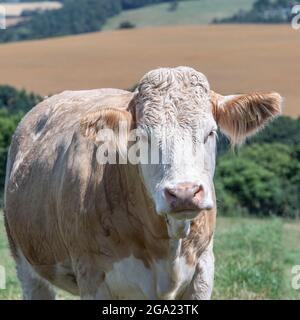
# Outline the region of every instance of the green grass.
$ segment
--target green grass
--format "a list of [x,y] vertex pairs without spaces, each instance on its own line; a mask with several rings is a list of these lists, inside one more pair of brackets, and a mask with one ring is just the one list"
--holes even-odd
[[[230,218],[218,217],[214,248],[216,260],[215,284],[213,294],[213,299],[300,299],[300,291],[292,290],[291,283],[292,279],[291,268],[295,265],[300,265],[300,222],[277,219],[269,219],[242,218],[238,217]],[[14,263],[9,252],[1,213],[0,218],[0,264],[6,268],[7,276],[7,290],[0,290],[0,299],[21,299],[21,294],[19,284],[16,277]],[[71,299],[70,295],[59,292],[58,299]]]
[[136,27],[154,26],[175,25],[207,24],[209,24],[215,18],[222,18],[230,16],[241,9],[247,10],[251,8],[254,0],[190,0],[188,1],[181,1],[176,11],[169,11],[170,4],[166,3],[149,6],[138,9],[124,11],[119,15],[109,19],[103,29],[106,30],[117,29],[121,22],[128,21],[136,25]]
[[300,223],[296,224],[292,221],[290,221],[286,223],[285,222],[284,227],[283,242],[286,249],[287,249],[284,256],[284,275],[283,292],[282,294],[285,299],[295,299],[300,300],[300,290],[295,291],[291,286],[291,267],[295,265],[300,265]]
[[215,240],[215,251],[216,263],[215,284],[213,296],[214,299],[300,299],[300,291],[293,289],[291,285],[292,277],[291,270],[293,266],[300,264],[300,221],[288,221],[277,218],[272,219],[238,218],[218,218],[217,220],[217,228]]
[[7,242],[4,224],[2,211],[0,211],[0,265],[4,267],[6,272],[6,290],[0,290],[0,300],[7,299],[18,299],[20,296],[20,291],[18,279],[16,277],[15,267],[13,259],[11,257]]
[[222,224],[220,224],[215,241],[216,269],[216,285],[214,295],[215,299],[275,299],[280,298],[283,276],[283,263],[282,254],[283,250],[282,235],[282,230],[283,226],[281,220],[259,221],[246,219],[245,221],[239,219],[233,220],[229,228],[222,228]]

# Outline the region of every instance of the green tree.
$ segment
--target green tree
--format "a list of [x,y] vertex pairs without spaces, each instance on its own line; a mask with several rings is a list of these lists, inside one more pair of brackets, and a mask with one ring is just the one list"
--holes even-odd
[[270,0],[257,0],[253,5],[253,10],[255,10],[259,11],[264,10],[268,8],[272,5]]
[[225,203],[223,210],[223,214],[237,214],[231,210],[246,212],[257,215],[274,215],[294,217],[299,216],[300,201],[299,196],[299,146],[295,147],[281,144],[254,144],[241,149],[236,155],[229,153],[222,156],[218,159],[216,175],[216,185],[220,204]]
[[155,4],[162,2],[175,1],[173,0],[88,0],[63,0],[64,6],[60,9],[31,13],[31,18],[23,21],[14,26],[8,27],[4,32],[0,33],[0,42],[7,42],[42,38],[84,33],[96,31],[99,31],[109,17],[119,14],[123,10],[134,8],[142,7],[146,5]]
[[43,99],[40,96],[33,93],[28,93],[24,90],[18,90],[10,86],[6,85],[2,85],[1,87],[0,85],[0,109],[3,108],[7,109],[10,113],[26,112]]

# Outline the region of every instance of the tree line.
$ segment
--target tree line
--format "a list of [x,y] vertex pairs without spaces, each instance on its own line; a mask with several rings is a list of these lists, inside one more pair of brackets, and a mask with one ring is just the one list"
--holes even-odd
[[293,5],[299,4],[299,1],[295,0],[256,0],[252,7],[250,11],[241,10],[230,17],[226,18],[218,19],[214,19],[213,23],[290,23],[293,17],[292,10]]
[[0,43],[6,42],[45,38],[99,31],[105,23],[108,18],[118,14],[123,10],[142,7],[147,5],[175,1],[173,0],[88,0],[63,0],[63,8],[55,10],[24,12],[27,16],[30,15],[30,18],[20,22],[16,25],[9,27],[5,30],[0,30]]

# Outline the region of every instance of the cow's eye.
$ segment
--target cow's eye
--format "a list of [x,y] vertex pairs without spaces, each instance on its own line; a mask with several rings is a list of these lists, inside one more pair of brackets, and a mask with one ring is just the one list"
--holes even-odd
[[212,130],[207,136],[208,137],[206,137],[204,142],[206,143],[210,137],[215,137],[217,134],[216,130]]

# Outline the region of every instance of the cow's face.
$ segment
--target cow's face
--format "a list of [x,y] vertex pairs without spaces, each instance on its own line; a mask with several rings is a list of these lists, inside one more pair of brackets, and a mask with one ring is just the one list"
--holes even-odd
[[[89,136],[94,139],[99,129],[105,127],[116,130],[120,121],[126,121],[131,129],[137,129],[142,151],[145,144],[149,146],[147,161],[139,165],[140,175],[156,208],[157,214],[165,216],[172,228],[177,230],[170,230],[172,235],[182,228],[188,230],[188,223],[182,224],[181,221],[190,221],[205,210],[209,210],[215,208],[213,181],[216,153],[216,132],[218,128],[229,137],[233,144],[240,143],[248,136],[254,133],[269,120],[280,113],[282,99],[278,93],[222,96],[211,91],[207,80],[205,76],[191,68],[185,67],[158,69],[150,72],[143,77],[133,98],[130,103],[125,99],[126,109],[119,109],[109,108],[100,110],[95,118],[94,114],[83,119],[81,128],[84,135]],[[116,144],[120,150],[125,148],[123,138],[122,142],[117,140]],[[126,141],[126,149],[133,144]]]
[[211,96],[209,85],[205,76],[190,68],[181,67],[174,69],[161,69],[150,72],[141,80],[136,98],[135,111],[137,129],[141,132],[142,142],[148,141],[153,151],[159,150],[159,163],[150,158],[149,164],[141,164],[141,173],[145,184],[154,202],[158,214],[167,215],[176,219],[190,220],[194,218],[203,210],[211,210],[214,206],[213,177],[215,166],[217,125],[212,113]]

